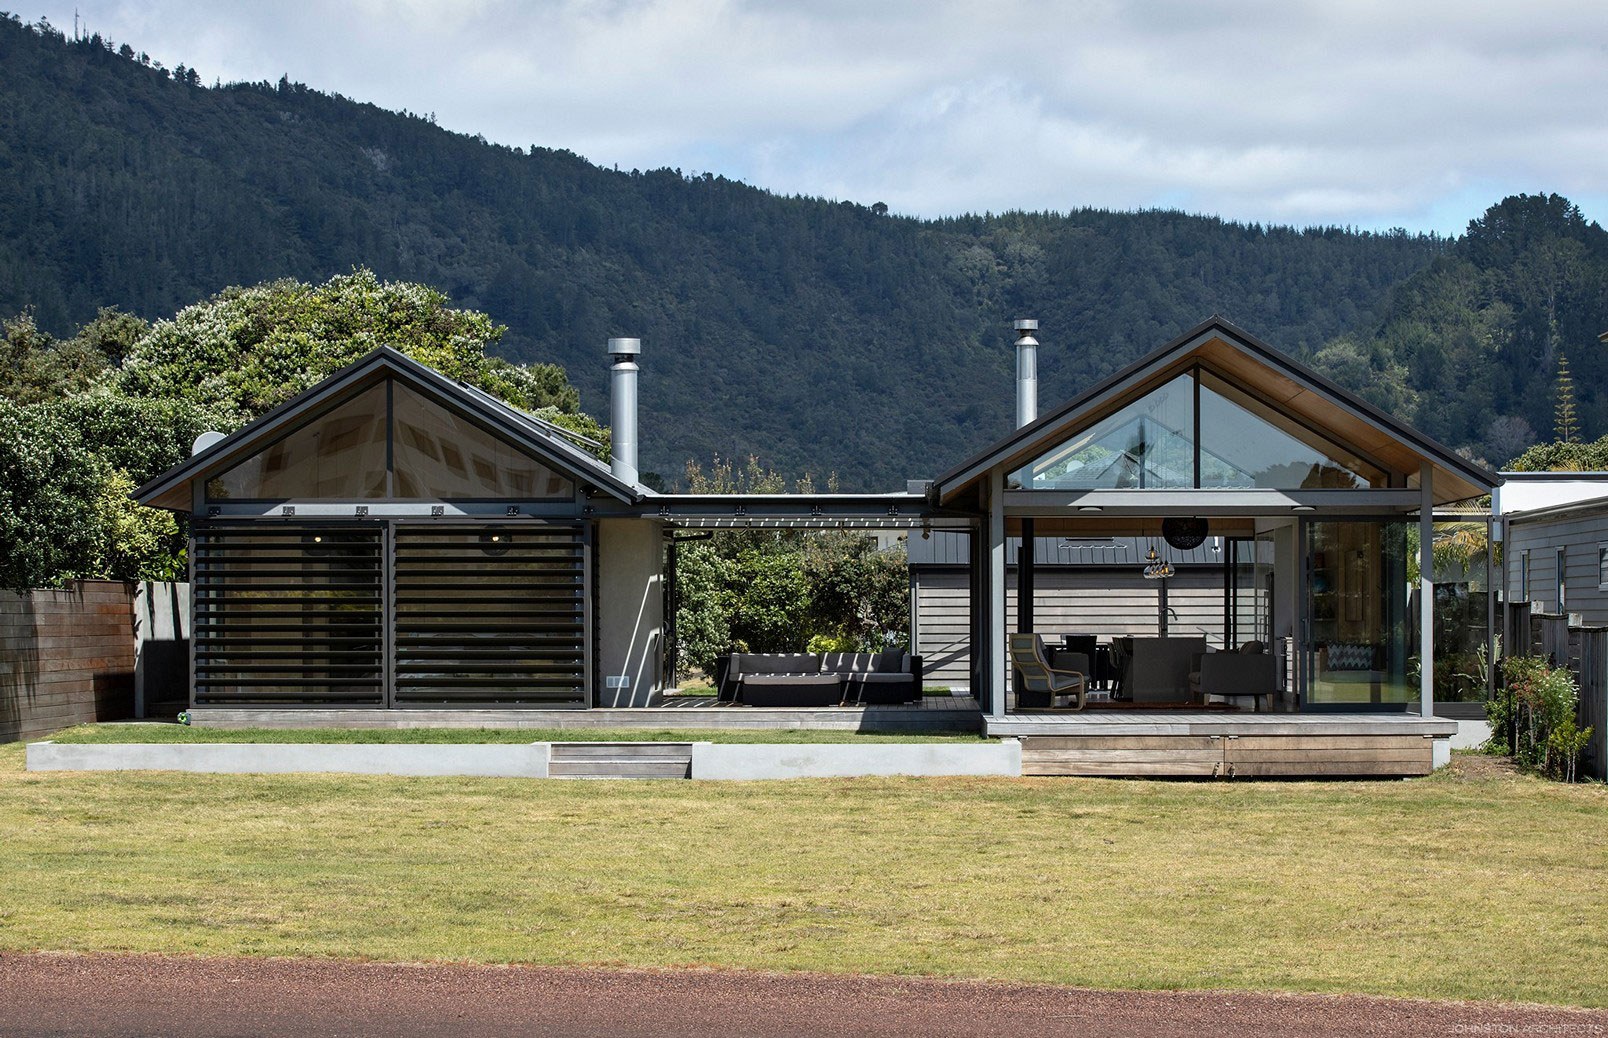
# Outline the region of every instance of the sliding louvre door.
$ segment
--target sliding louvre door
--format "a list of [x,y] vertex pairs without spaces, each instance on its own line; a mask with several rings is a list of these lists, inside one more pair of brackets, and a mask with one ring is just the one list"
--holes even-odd
[[536,524],[460,526],[402,522],[395,525],[394,616],[394,704],[398,706],[504,705],[582,706],[587,702],[585,654],[584,540],[580,526]]
[[379,706],[384,704],[384,528],[378,524],[273,524],[259,523],[197,523],[193,534],[195,697],[197,705],[296,704],[326,706]]

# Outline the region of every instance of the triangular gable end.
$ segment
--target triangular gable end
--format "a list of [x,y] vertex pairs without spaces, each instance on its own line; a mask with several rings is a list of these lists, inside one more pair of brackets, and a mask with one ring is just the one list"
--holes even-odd
[[1435,466],[1433,489],[1437,502],[1461,500],[1489,492],[1499,478],[1216,317],[1109,378],[1057,410],[1020,429],[933,482],[933,490],[943,504],[956,503],[992,469],[1003,468],[1026,488],[1070,491],[1104,489],[1263,489],[1294,490],[1404,487],[1415,484],[1421,463]]
[[1183,373],[1163,380],[1105,417],[1090,416],[1085,426],[1076,429],[1017,473],[1023,488],[1039,490],[1148,489],[1269,489],[1288,490],[1390,487],[1387,468],[1251,398],[1199,361]]
[[194,481],[204,480],[209,501],[368,500],[537,500],[574,500],[576,484],[602,489],[627,502],[637,499],[636,489],[615,478],[607,466],[569,444],[559,442],[540,424],[502,403],[473,392],[388,348],[369,355],[141,488],[135,495],[143,504],[182,512],[192,509]]

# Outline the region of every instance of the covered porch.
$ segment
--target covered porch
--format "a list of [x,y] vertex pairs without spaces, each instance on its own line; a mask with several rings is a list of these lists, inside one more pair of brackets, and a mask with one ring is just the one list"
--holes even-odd
[[[1024,762],[1043,750],[1042,765],[1077,774],[1357,774],[1426,772],[1457,724],[1434,716],[1434,639],[1434,525],[1437,509],[1487,494],[1498,478],[1218,319],[1212,319],[935,480],[932,502],[979,516],[969,552],[971,681],[989,734],[1024,738]],[[1081,548],[1124,542],[1144,551],[1128,563],[1160,592],[1154,630],[1122,629],[1117,609],[1102,613],[1098,591],[1088,591],[1074,625],[1034,594],[1046,539]],[[1210,624],[1168,607],[1167,587],[1180,561],[1204,544],[1215,550],[1222,575],[1222,609]],[[1052,668],[1084,672],[1083,694],[1047,695],[1024,687],[1010,641],[1017,634],[1039,635],[1039,657]],[[1256,673],[1255,686],[1212,679],[1214,674]],[[1261,655],[1253,667],[1220,655]],[[1302,757],[1306,770],[1284,769]]]

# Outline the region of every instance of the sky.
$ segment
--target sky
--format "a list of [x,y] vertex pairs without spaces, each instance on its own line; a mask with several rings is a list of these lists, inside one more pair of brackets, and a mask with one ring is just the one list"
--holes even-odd
[[898,213],[926,218],[978,211],[1173,208],[1245,221],[1458,233],[1487,207],[1512,192],[1560,192],[1595,219],[1608,222],[1608,4],[1598,0],[1327,0],[1101,2],[801,0],[271,0],[12,0],[16,14],[72,32],[73,20],[166,64],[195,66],[206,83],[290,79],[392,109],[434,114],[439,125],[508,145],[565,148],[604,166],[716,173],[778,192],[885,204]]

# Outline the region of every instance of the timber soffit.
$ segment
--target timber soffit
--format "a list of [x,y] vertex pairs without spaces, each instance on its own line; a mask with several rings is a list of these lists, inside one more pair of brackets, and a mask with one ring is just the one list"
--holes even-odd
[[[388,375],[445,402],[482,423],[489,430],[626,503],[641,501],[641,490],[616,478],[605,464],[563,439],[550,425],[521,412],[494,397],[457,382],[385,345],[338,371],[136,490],[132,496],[140,503],[157,507],[156,500],[197,478],[208,478],[248,455],[259,446],[296,427],[299,419],[316,414],[321,405],[351,388],[361,387]],[[183,507],[174,510],[189,511],[188,496]]]
[[948,503],[997,466],[1013,467],[1024,463],[1055,443],[1057,437],[1105,403],[1145,383],[1150,378],[1176,368],[1213,341],[1219,341],[1350,414],[1468,483],[1480,493],[1488,492],[1502,481],[1497,474],[1455,453],[1451,449],[1399,421],[1222,318],[1214,315],[1026,426],[1016,430],[937,478],[931,486],[935,501]]

